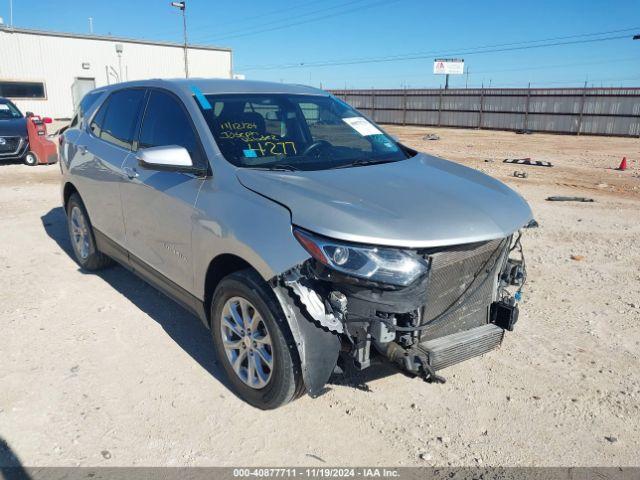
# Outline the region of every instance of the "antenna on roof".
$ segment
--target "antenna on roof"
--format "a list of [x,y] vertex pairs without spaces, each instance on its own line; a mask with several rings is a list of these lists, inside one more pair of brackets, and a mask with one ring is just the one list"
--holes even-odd
[[93,28],[93,17],[88,17],[89,31],[90,34],[92,34],[94,33]]

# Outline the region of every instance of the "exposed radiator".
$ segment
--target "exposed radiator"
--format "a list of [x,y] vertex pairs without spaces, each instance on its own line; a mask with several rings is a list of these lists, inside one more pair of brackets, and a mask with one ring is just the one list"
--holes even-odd
[[[489,308],[494,298],[494,291],[496,287],[498,271],[501,267],[508,248],[508,239],[504,238],[477,244],[455,246],[439,251],[425,252],[424,256],[430,260],[430,270],[427,291],[427,301],[422,313],[422,324],[433,323],[422,332],[421,340],[428,340],[477,327],[487,323]],[[448,308],[448,312],[442,315]]]

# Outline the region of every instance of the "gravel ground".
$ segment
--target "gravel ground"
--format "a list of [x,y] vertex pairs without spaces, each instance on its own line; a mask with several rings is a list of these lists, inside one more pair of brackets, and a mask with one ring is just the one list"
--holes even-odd
[[[0,165],[0,465],[20,462],[27,466],[330,465],[576,466],[639,465],[640,437],[640,171],[636,162],[627,173],[614,170],[623,155],[640,160],[639,140],[406,127],[389,129],[409,145],[480,169],[503,180],[523,194],[531,204],[541,228],[528,232],[524,241],[530,275],[518,325],[499,350],[442,371],[449,381],[443,385],[430,385],[383,368],[367,374],[368,392],[336,381],[320,399],[303,398],[277,411],[261,412],[239,401],[225,386],[220,370],[214,363],[208,331],[194,317],[118,266],[97,275],[82,273],[72,259],[59,197],[59,166],[29,168],[21,165]],[[554,168],[503,165],[506,157],[526,157],[553,162]],[[544,201],[548,195],[580,195],[594,198],[596,203],[555,203]],[[438,133],[440,141],[422,141],[426,133]],[[527,171],[527,179],[512,178],[513,170]]]

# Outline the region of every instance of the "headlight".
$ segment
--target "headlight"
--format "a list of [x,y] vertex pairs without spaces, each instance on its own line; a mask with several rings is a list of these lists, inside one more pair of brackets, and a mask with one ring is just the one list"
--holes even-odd
[[428,271],[427,265],[421,257],[414,252],[407,250],[356,245],[333,240],[317,236],[308,232],[295,228],[293,232],[295,237],[308,252],[319,262],[339,272],[375,282],[400,286],[407,286]]

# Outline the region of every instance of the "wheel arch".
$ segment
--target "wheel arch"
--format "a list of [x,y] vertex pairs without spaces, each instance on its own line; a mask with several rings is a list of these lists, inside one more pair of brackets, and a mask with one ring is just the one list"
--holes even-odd
[[211,325],[210,311],[212,298],[216,288],[223,278],[233,273],[241,270],[250,269],[259,274],[258,270],[241,257],[231,253],[224,253],[218,255],[210,261],[206,272],[204,284],[204,308],[206,315],[208,325]]
[[63,191],[63,206],[66,212],[66,210],[69,199],[70,198],[72,194],[76,193],[80,195],[77,189],[74,184],[68,181],[64,184]]

